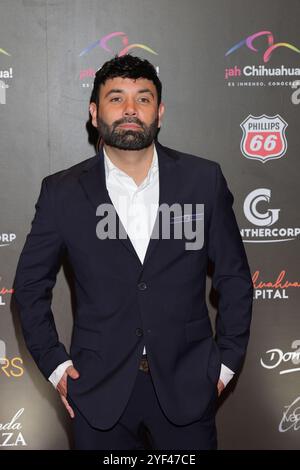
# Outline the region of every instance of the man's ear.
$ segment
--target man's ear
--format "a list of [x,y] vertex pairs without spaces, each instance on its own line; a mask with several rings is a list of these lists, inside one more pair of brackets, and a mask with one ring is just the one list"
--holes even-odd
[[99,127],[97,125],[97,107],[96,103],[92,102],[91,102],[89,106],[89,110],[92,118],[92,124],[95,128]]
[[161,127],[162,119],[163,116],[165,111],[165,106],[163,102],[161,102],[158,109],[158,114],[159,120],[158,125],[159,129]]

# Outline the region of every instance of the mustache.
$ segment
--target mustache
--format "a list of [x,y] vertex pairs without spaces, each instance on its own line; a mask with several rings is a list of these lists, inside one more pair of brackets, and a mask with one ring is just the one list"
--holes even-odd
[[144,126],[142,122],[137,118],[129,118],[125,119],[121,119],[114,122],[113,126],[114,128],[120,125],[128,123],[133,123],[138,125],[143,128],[144,128]]

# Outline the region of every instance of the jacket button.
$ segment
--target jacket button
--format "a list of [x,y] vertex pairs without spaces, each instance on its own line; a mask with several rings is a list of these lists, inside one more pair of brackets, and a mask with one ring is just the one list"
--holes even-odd
[[137,328],[135,332],[137,336],[143,336],[143,330],[141,328]]
[[138,286],[139,290],[143,290],[147,289],[147,286],[145,282],[142,282],[138,284]]

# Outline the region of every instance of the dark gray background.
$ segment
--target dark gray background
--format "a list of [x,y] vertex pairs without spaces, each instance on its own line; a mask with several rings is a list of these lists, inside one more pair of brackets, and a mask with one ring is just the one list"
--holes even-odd
[[[281,207],[280,227],[297,227],[299,198],[298,186],[300,135],[298,129],[300,106],[293,105],[290,99],[292,91],[290,87],[228,88],[224,80],[224,69],[235,64],[262,64],[261,56],[243,48],[225,59],[225,53],[232,45],[259,30],[271,30],[279,42],[289,42],[300,47],[299,21],[300,0],[264,0],[187,0],[183,2],[179,0],[0,0],[0,44],[11,56],[0,54],[0,71],[13,67],[13,79],[3,80],[9,84],[5,104],[0,104],[0,152],[1,232],[17,234],[16,242],[0,248],[0,287],[11,288],[17,262],[34,214],[34,207],[43,177],[94,155],[94,149],[88,142],[86,126],[92,78],[83,81],[87,86],[83,87],[79,78],[80,70],[92,67],[96,70],[113,55],[98,47],[80,58],[79,53],[90,44],[113,31],[123,31],[128,35],[129,43],[142,43],[154,49],[158,56],[141,49],[133,49],[131,53],[146,58],[159,68],[166,111],[159,139],[162,144],[220,162],[235,199],[235,210],[240,227],[250,227],[242,212],[243,199],[253,188],[266,187],[272,189],[272,207]],[[220,404],[217,417],[220,449],[299,449],[299,431],[295,430],[279,433],[278,426],[284,410],[299,394],[299,372],[280,376],[278,369],[268,371],[260,366],[260,358],[267,349],[276,347],[288,352],[292,342],[300,337],[299,289],[288,289],[289,300],[255,300],[251,338],[247,358],[238,382],[230,384]],[[0,339],[6,342],[8,359],[21,355],[24,361],[24,373],[19,379],[0,372],[0,423],[7,423],[20,408],[25,408],[21,418],[23,436],[29,449],[68,449],[71,444],[68,430],[69,420],[54,389],[42,377],[26,351],[18,323],[11,311],[9,294],[1,298],[7,304],[0,306]],[[283,158],[265,164],[243,158],[240,149],[241,133],[240,124],[248,115],[274,115],[278,113],[288,122],[287,134],[288,150]],[[272,281],[284,268],[290,281],[299,281],[299,240],[283,243],[246,245],[252,272],[260,269],[263,279]],[[60,338],[69,347],[72,321],[70,296],[63,272],[60,272],[54,293],[53,308]],[[300,66],[300,55],[281,48],[271,59],[273,65]],[[120,42],[117,38],[109,42],[114,54],[120,51]],[[210,306],[212,319],[216,311]]]

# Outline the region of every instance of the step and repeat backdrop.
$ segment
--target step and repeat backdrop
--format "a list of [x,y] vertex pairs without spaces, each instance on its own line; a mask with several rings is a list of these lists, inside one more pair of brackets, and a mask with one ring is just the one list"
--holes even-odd
[[[300,86],[300,0],[209,0],[49,0],[0,0],[0,183],[1,205],[0,250],[0,449],[72,449],[69,418],[54,388],[42,377],[25,347],[13,301],[12,285],[19,256],[31,224],[42,178],[94,155],[95,151],[87,130],[89,118],[88,107],[95,72],[108,58],[129,53],[148,59],[156,67],[162,83],[166,112],[159,139],[162,144],[219,162],[235,199],[234,208],[252,271],[254,288],[254,305],[251,335],[247,357],[238,379],[229,384],[219,404],[217,418],[220,449],[300,449],[300,258],[299,254]],[[68,349],[72,331],[72,298],[64,269],[60,270],[53,294],[53,309],[60,338]],[[210,300],[211,280],[208,276],[207,299],[213,321],[217,310]]]

